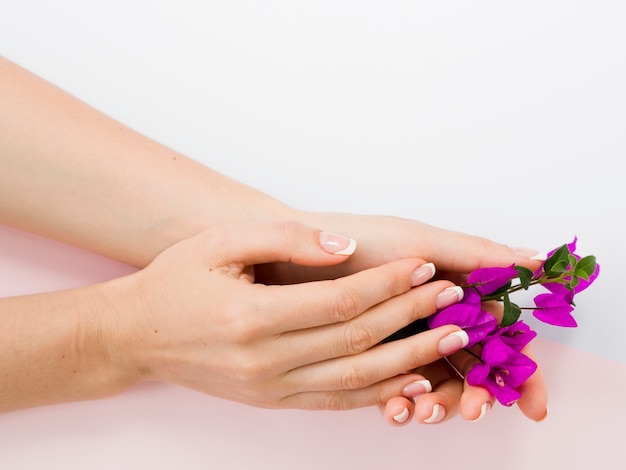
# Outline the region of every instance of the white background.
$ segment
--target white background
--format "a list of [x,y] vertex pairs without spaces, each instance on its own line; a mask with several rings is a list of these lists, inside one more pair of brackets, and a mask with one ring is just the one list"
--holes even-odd
[[[597,283],[577,298],[579,329],[563,330],[536,325],[542,337],[609,360],[626,363],[623,335],[626,330],[621,270],[626,264],[622,243],[626,235],[623,159],[626,153],[626,5],[618,1],[445,1],[228,1],[84,1],[0,0],[0,53],[141,132],[212,167],[301,209],[393,214],[483,236],[514,245],[548,250],[579,236],[579,253],[596,255],[603,269]],[[94,257],[105,274],[110,266]],[[4,239],[15,244],[12,233]]]

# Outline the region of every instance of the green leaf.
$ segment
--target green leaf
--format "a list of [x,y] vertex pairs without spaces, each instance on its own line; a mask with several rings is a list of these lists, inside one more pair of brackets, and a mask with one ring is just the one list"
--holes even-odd
[[573,276],[584,279],[586,281],[590,280],[589,279],[589,275],[583,270],[580,270],[578,269],[573,272]]
[[568,246],[565,244],[559,248],[545,261],[544,266],[544,272],[550,277],[557,277],[561,274],[566,271],[569,263],[568,255],[570,254],[569,251]]
[[[595,256],[590,255],[582,258],[577,262],[576,267],[576,271],[577,275],[578,275],[586,280],[595,272],[597,265]],[[578,274],[579,270],[583,272],[588,276],[586,277]]]
[[566,287],[570,289],[570,290],[574,290],[578,285],[580,281],[579,277],[575,275],[573,275],[570,281]]
[[575,269],[577,264],[577,260],[575,256],[573,254],[569,254],[568,256],[568,260],[570,267],[571,271]]
[[531,281],[533,277],[533,272],[529,269],[522,266],[515,266],[515,268],[518,272],[520,283],[522,286],[524,290],[528,290]]
[[510,326],[516,322],[519,318],[521,314],[521,310],[519,306],[511,302],[508,294],[504,294],[503,303],[504,308],[503,317],[501,324],[502,327]]

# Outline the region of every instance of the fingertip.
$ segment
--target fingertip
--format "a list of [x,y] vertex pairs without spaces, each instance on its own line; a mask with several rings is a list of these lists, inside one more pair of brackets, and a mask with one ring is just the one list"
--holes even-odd
[[387,423],[393,426],[403,426],[409,423],[413,414],[414,406],[412,401],[403,397],[392,397],[387,403],[382,411],[383,417]]
[[357,244],[355,240],[333,232],[320,231],[319,236],[319,242],[322,249],[328,253],[336,255],[350,256],[355,252]]

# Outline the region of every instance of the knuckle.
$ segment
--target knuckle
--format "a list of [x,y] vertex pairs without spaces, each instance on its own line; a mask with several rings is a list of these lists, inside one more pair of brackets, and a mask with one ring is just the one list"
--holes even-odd
[[340,391],[331,391],[333,392],[328,392],[322,397],[320,405],[322,410],[333,411],[341,410],[345,410],[349,408],[346,399],[345,394]]
[[357,291],[349,287],[345,287],[340,290],[334,298],[331,308],[331,314],[333,322],[343,322],[351,319],[357,316],[359,312],[359,297]]
[[253,354],[240,354],[238,358],[234,360],[231,364],[232,369],[237,381],[242,384],[246,385],[249,392],[256,389],[252,386],[261,382],[264,377],[266,377],[268,368],[266,363],[259,359],[259,355]]
[[370,348],[375,343],[374,334],[368,327],[360,324],[349,324],[345,330],[344,347],[348,355],[354,355],[362,352]]
[[281,235],[284,240],[283,244],[286,246],[290,246],[298,240],[301,236],[302,230],[302,226],[300,223],[293,221],[285,221],[280,223]]
[[263,323],[263,316],[259,314],[254,306],[247,303],[245,306],[241,305],[230,309],[227,315],[228,321],[227,330],[231,339],[235,344],[244,345],[249,344],[253,342],[263,335],[265,326]]
[[345,390],[352,390],[359,389],[363,388],[368,385],[367,374],[365,369],[358,363],[354,363],[349,366],[346,369],[343,373],[340,379],[341,388]]

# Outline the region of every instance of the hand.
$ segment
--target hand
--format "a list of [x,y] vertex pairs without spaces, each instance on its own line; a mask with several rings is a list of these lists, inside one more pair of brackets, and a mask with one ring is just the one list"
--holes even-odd
[[480,237],[436,227],[414,220],[396,217],[337,213],[315,213],[294,211],[289,217],[311,226],[321,227],[334,232],[345,234],[359,241],[359,250],[344,263],[338,266],[319,268],[281,264],[269,264],[257,267],[257,278],[258,282],[282,284],[312,280],[329,279],[347,275],[399,259],[415,257],[434,263],[438,271],[438,277],[460,282],[470,272],[479,268],[495,266],[506,266],[513,263],[533,269],[540,267],[540,262],[532,258],[540,252],[525,248],[515,248]]
[[348,256],[332,253],[344,248],[350,240],[296,223],[268,223],[227,226],[209,230],[176,244],[162,253],[144,270],[103,285],[104,292],[119,313],[104,319],[104,335],[110,339],[109,355],[113,364],[121,363],[140,380],[163,380],[228,399],[263,407],[289,407],[313,409],[341,409],[383,404],[400,393],[417,375],[404,373],[439,359],[451,350],[438,349],[438,345],[458,327],[448,326],[388,344],[378,344],[381,340],[410,322],[427,316],[450,301],[448,288],[453,283],[443,280],[414,287],[430,279],[434,272],[419,258],[398,260],[339,279],[284,286],[255,285],[253,266],[259,263],[286,262],[308,266],[333,266],[345,261]]
[[[513,263],[536,270],[541,262],[533,258],[539,253],[534,250],[509,247],[483,238],[439,228],[413,220],[394,217],[330,213],[300,213],[295,216],[301,220],[347,234],[359,240],[359,250],[345,263],[333,267],[315,268],[283,264],[269,264],[257,267],[258,281],[272,283],[287,283],[316,279],[329,279],[345,275],[405,257],[418,257],[434,263],[439,271],[437,277],[462,282],[468,273],[479,268],[491,266],[505,266]],[[463,361],[456,366],[456,372],[447,361],[440,361],[419,371],[430,376],[434,386],[431,393],[420,392],[417,410],[413,401],[417,396],[397,397],[382,409],[384,419],[394,425],[409,423],[408,419],[400,423],[392,418],[404,414],[404,408],[420,422],[432,422],[436,416],[431,419],[435,403],[447,411],[441,421],[449,419],[458,411],[464,419],[473,420],[483,416],[494,401],[484,388],[468,386],[457,372],[464,376],[471,366],[471,362]],[[524,385],[518,405],[523,414],[536,421],[543,419],[547,413],[547,391],[540,368]],[[421,380],[427,378],[422,375],[414,388],[422,391]],[[460,353],[454,357],[462,357]]]
[[[496,400],[485,387],[469,385],[464,378],[477,361],[478,346],[474,346],[471,351],[461,350],[435,363],[417,368],[414,372],[420,374],[420,380],[404,388],[401,396],[395,397],[387,402],[386,406],[379,408],[385,420],[394,425],[403,425],[408,423],[413,415],[417,422],[428,424],[442,422],[449,419],[459,411],[464,420],[476,421],[481,420],[494,405]],[[521,397],[516,404],[524,415],[535,421],[541,421],[547,417],[547,394],[541,369],[538,364],[537,371],[520,387]],[[503,313],[500,302],[485,302],[482,307],[500,320]],[[534,358],[530,347],[526,346],[522,352],[537,362]],[[397,416],[406,418],[399,422]]]

